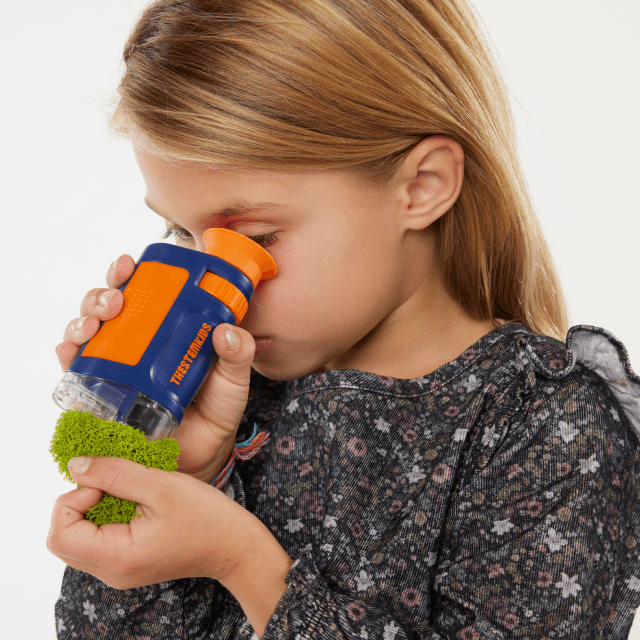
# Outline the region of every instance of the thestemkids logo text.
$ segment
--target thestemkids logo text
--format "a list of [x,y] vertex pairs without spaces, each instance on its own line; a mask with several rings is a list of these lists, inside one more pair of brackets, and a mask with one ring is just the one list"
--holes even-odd
[[207,338],[212,328],[209,324],[203,323],[202,327],[198,332],[182,360],[170,380],[172,382],[179,386],[182,380],[196,357]]

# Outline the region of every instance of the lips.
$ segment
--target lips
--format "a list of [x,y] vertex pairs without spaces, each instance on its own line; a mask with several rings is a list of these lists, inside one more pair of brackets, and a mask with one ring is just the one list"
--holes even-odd
[[275,345],[275,341],[273,338],[261,337],[254,337],[255,345],[255,355],[258,356],[272,349]]

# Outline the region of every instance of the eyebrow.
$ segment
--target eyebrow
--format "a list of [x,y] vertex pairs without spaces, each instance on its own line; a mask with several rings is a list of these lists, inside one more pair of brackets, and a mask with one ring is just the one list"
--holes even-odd
[[[219,217],[223,219],[228,219],[244,215],[254,216],[258,214],[270,214],[282,211],[284,207],[275,203],[267,202],[251,203],[245,200],[239,199],[216,211],[209,212],[197,217],[208,218]],[[163,213],[145,197],[144,201],[147,207],[160,216],[166,219],[170,220],[167,214]]]

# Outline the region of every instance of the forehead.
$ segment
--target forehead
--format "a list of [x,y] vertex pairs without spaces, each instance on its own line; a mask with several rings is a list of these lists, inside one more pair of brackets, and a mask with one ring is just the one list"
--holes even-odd
[[[201,213],[198,217],[209,219],[213,218],[217,218],[223,221],[238,218],[244,218],[269,217],[283,212],[287,208],[279,203],[265,202],[252,202],[242,199],[237,199],[217,210],[212,210]],[[145,204],[153,211],[167,220],[172,221],[171,212],[163,212],[159,206],[154,204],[147,195],[145,198]]]
[[206,196],[208,200],[224,200],[228,202],[235,202],[234,208],[247,210],[257,202],[275,204],[293,201],[300,197],[320,193],[330,185],[334,187],[340,180],[338,171],[284,171],[251,169],[225,166],[214,167],[192,163],[178,163],[141,149],[135,149],[135,156],[147,187],[149,201],[161,213],[164,206],[161,200],[171,199],[173,195],[193,200]]
[[294,194],[292,177],[282,173],[261,171],[224,167],[212,167],[191,163],[177,163],[142,149],[136,148],[135,155],[147,188],[146,202],[150,208],[160,215],[166,216],[178,207],[196,211],[203,207],[221,209],[226,217],[242,214],[249,215],[261,210],[272,210],[277,205],[287,204],[289,194]]
[[261,170],[224,166],[213,167],[194,163],[179,163],[140,147],[133,148],[147,188],[145,201],[149,207],[165,219],[180,225],[224,226],[229,222],[243,220],[271,223],[296,221],[296,224],[317,219],[319,223],[331,225],[337,221],[333,219],[346,216],[355,221],[360,217],[357,211],[363,208],[370,212],[380,207],[382,195],[361,181],[356,175],[344,170],[317,170],[297,171]]

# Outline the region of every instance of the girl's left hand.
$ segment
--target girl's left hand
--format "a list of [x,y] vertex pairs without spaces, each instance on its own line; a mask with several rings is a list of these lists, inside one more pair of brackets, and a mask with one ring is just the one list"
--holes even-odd
[[[150,468],[122,458],[85,456],[90,463],[86,471],[69,470],[75,481],[83,487],[60,496],[55,504],[47,544],[48,549],[67,564],[91,574],[113,588],[126,589],[187,577],[208,577],[224,582],[232,577],[247,550],[252,548],[263,535],[271,535],[261,521],[219,490],[183,473]],[[96,505],[102,496],[102,491],[141,504],[136,510],[142,516],[136,516],[127,524],[107,524],[99,527],[83,517],[86,510]]]

